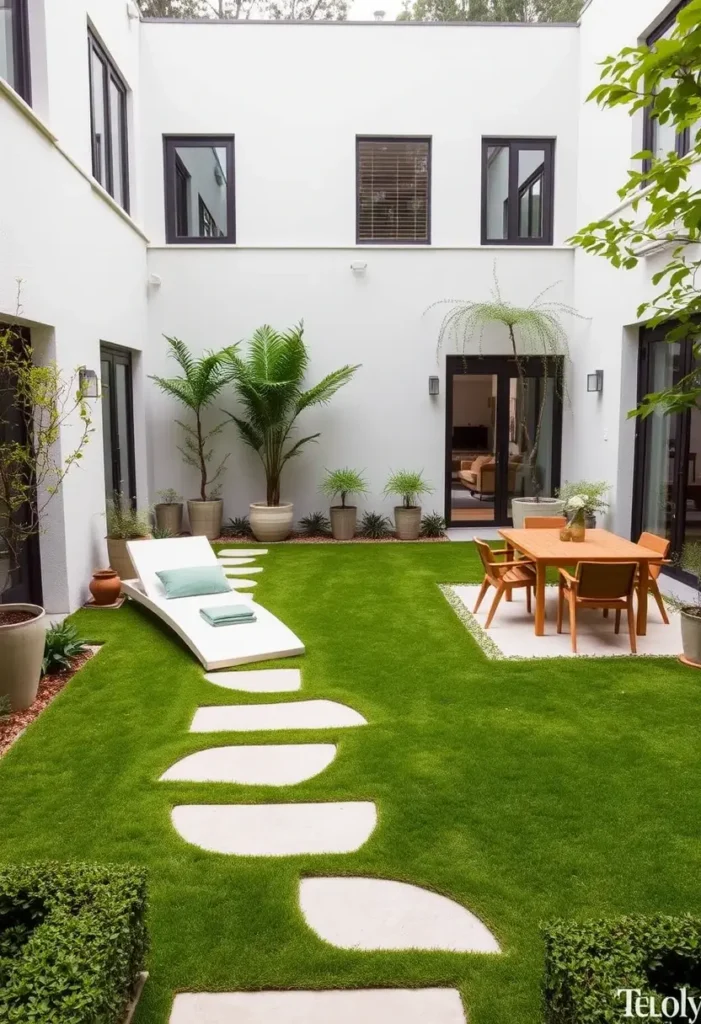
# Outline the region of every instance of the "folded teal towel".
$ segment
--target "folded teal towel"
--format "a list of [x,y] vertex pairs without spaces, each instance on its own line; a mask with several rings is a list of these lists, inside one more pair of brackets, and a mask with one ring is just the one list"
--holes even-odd
[[215,627],[229,625],[248,623],[256,621],[256,617],[252,609],[246,605],[226,605],[200,609],[200,615],[211,625]]

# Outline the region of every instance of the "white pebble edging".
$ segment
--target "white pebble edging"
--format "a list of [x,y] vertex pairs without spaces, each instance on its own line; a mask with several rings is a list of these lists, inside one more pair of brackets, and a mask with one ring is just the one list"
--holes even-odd
[[219,805],[183,805],[172,808],[173,826],[184,840],[207,851],[231,855],[272,857],[307,854],[354,853],[368,840],[376,825],[377,816],[374,802],[330,802],[317,804]]
[[454,989],[404,989],[315,991],[294,991],[215,993],[183,993],[176,995],[169,1024],[231,1024],[235,1021],[245,1024],[334,1024],[425,1024],[466,1024],[460,994]]
[[251,556],[255,557],[268,554],[268,549],[252,549],[227,549],[219,551],[218,556],[219,558],[226,557],[246,557]]
[[310,700],[251,705],[225,705],[197,708],[190,729],[194,733],[226,731],[240,731],[245,732],[290,729],[318,729],[367,725],[365,718],[353,709],[330,700]]
[[301,672],[297,669],[260,669],[262,670],[231,671],[221,671],[205,674],[205,680],[225,688],[247,692],[266,693],[290,692],[301,689]]
[[297,784],[312,778],[326,769],[336,757],[336,746],[331,744],[228,746],[198,751],[179,760],[161,776],[161,781],[223,782],[247,785],[285,786]]
[[300,881],[300,906],[308,925],[323,939],[338,948],[372,951],[413,949],[479,953],[500,953],[500,947],[491,933],[481,921],[462,906],[444,896],[417,886],[390,880],[366,878],[307,878]]

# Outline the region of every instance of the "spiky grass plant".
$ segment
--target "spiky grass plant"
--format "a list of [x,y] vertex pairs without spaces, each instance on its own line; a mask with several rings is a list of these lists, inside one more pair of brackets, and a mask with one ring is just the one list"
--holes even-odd
[[395,495],[401,499],[404,508],[417,507],[419,499],[422,495],[432,493],[433,489],[423,478],[423,471],[418,472],[403,470],[391,473],[383,492],[385,496]]
[[331,533],[331,524],[326,515],[322,512],[316,512],[300,519],[298,526],[300,534],[307,537],[328,537]]
[[390,520],[385,516],[381,514],[367,511],[363,514],[358,531],[358,535],[366,539],[380,540],[389,537],[392,532]]
[[422,518],[421,523],[420,536],[427,538],[438,538],[444,536],[446,527],[445,519],[438,513],[428,513]]
[[247,516],[231,518],[227,524],[222,527],[222,536],[237,538],[249,538],[253,536],[252,530],[250,524],[249,518]]
[[[538,472],[537,461],[548,397],[548,387],[542,388],[535,424],[529,424],[526,399],[528,388],[525,359],[535,356],[542,358],[545,379],[549,362],[554,357],[568,358],[568,336],[562,321],[563,315],[583,319],[575,309],[563,303],[546,300],[545,296],[554,285],[541,292],[528,307],[517,307],[503,299],[495,271],[492,300],[484,302],[456,299],[444,299],[432,304],[428,309],[447,304],[453,307],[444,315],[439,331],[437,349],[439,353],[446,342],[453,339],[460,354],[467,355],[473,347],[482,355],[484,336],[487,329],[494,326],[505,329],[516,365],[521,395],[517,439],[520,449],[526,452],[528,469],[534,499],[538,500],[542,490]],[[556,376],[556,386],[564,390],[564,379],[560,382]]]
[[349,494],[368,494],[367,484],[363,474],[347,467],[332,471],[326,470],[327,475],[320,486],[320,491],[332,500],[340,494],[342,508],[346,508],[346,499]]

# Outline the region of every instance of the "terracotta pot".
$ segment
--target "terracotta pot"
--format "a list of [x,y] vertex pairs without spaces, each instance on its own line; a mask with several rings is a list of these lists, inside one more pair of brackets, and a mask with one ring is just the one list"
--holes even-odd
[[0,624],[0,663],[2,667],[2,673],[0,677],[0,695],[8,696],[13,710],[19,711],[28,709],[35,701],[41,676],[41,669],[44,652],[46,627],[46,618],[44,609],[36,605],[24,604],[5,604],[0,607],[1,612],[24,612],[32,614],[32,619],[16,623]]
[[692,615],[681,609],[681,628],[683,652],[683,659],[685,663],[701,668],[701,618],[695,615]]
[[177,537],[182,533],[183,515],[183,503],[160,503],[155,505],[154,511],[157,525],[160,530],[167,530],[172,536]]
[[357,508],[352,506],[338,506],[330,508],[330,516],[333,539],[340,541],[346,541],[351,540],[355,536],[357,520]]
[[523,529],[525,517],[548,516],[557,516],[562,514],[565,504],[564,500],[547,497],[537,501],[533,498],[512,498],[512,515],[513,527],[517,529]]
[[110,605],[115,603],[119,597],[121,592],[121,580],[117,573],[112,569],[96,570],[89,585],[89,589],[92,595],[96,605],[101,606]]
[[420,532],[421,516],[421,507],[409,507],[399,506],[394,509],[395,524],[397,537],[401,540],[406,541],[414,541],[418,540]]
[[[127,549],[127,539],[119,538],[111,538],[107,537],[107,544],[110,568],[114,570],[122,581],[127,581],[135,579],[137,575]],[[150,539],[150,536],[139,538],[129,538],[129,540],[146,539]]]
[[257,540],[263,542],[270,542],[283,541],[290,535],[294,521],[294,505],[290,503],[281,504],[277,506],[269,506],[264,503],[254,503],[250,505],[249,518],[252,531]]
[[204,536],[211,540],[221,536],[221,531],[223,512],[223,501],[219,499],[208,501],[196,500],[187,501],[190,526],[190,531],[193,536]]

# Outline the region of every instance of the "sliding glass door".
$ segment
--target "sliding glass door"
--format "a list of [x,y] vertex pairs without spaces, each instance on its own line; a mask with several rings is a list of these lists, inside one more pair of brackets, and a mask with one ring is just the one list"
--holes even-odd
[[562,359],[530,357],[521,360],[521,370],[513,358],[449,356],[447,361],[446,442],[446,519],[452,526],[507,525],[511,520],[511,499],[536,494],[550,495],[559,484],[562,412],[561,394]]

